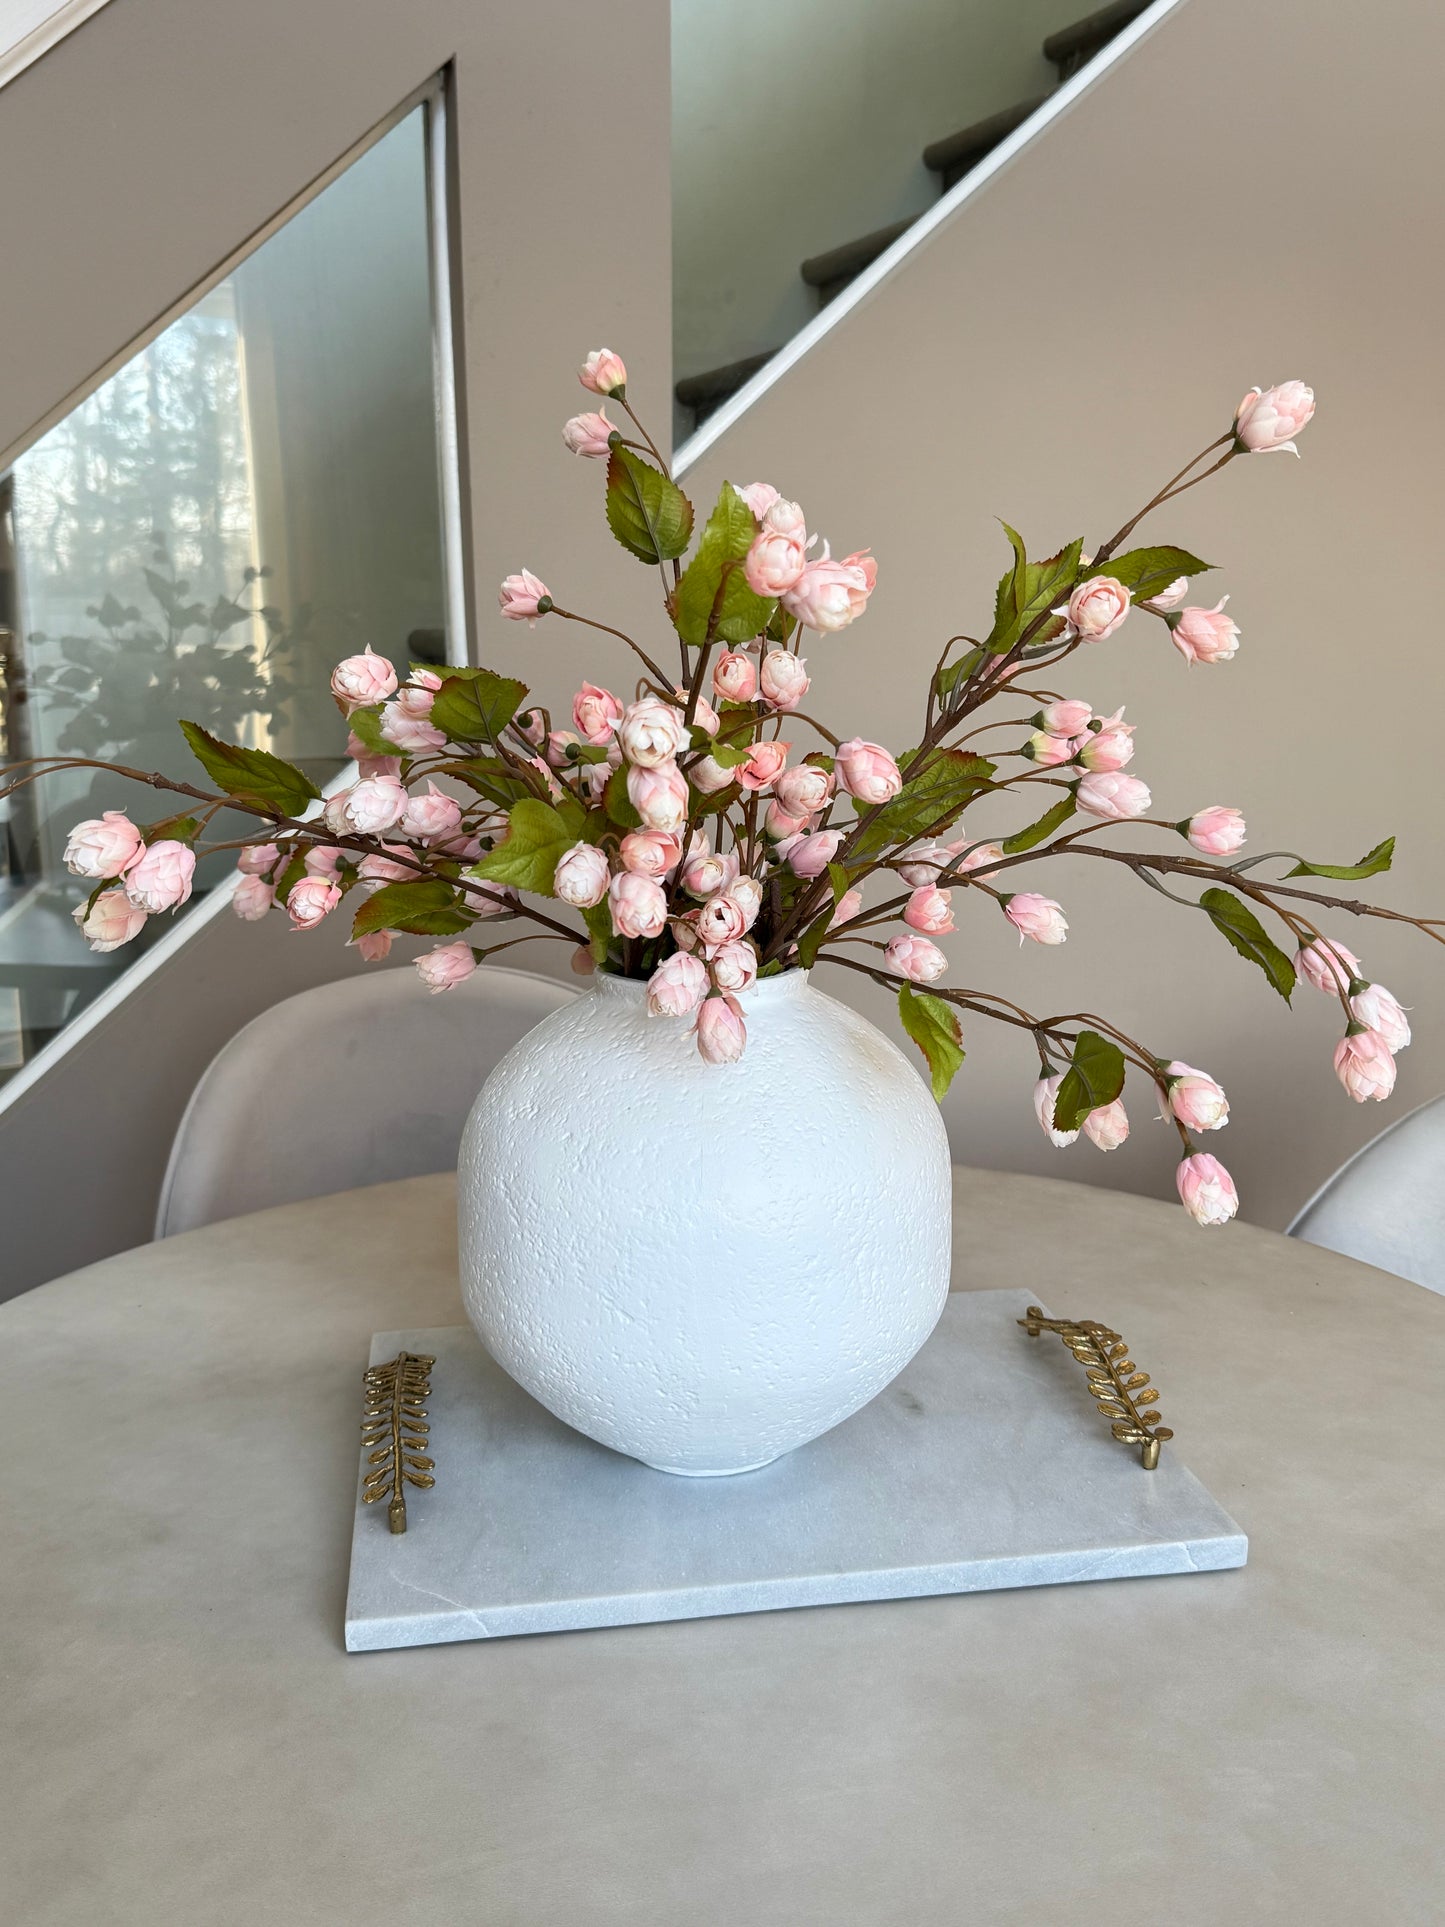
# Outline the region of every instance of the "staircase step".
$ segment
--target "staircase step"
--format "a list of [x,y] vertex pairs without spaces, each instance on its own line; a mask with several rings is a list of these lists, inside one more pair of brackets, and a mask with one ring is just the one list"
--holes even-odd
[[1108,5],[1059,30],[1043,41],[1044,57],[1058,68],[1061,81],[1068,78],[1096,54],[1125,27],[1145,11],[1151,0],[1115,0]]
[[805,260],[800,269],[802,280],[819,291],[820,306],[827,304],[896,240],[914,224],[916,216],[910,216],[855,240]]
[[777,350],[768,350],[679,380],[675,386],[675,397],[680,404],[693,410],[699,423],[725,401],[773,357]]
[[1018,103],[932,143],[923,150],[924,165],[943,176],[943,191],[948,191],[996,146],[1034,113],[1049,96],[1041,95]]

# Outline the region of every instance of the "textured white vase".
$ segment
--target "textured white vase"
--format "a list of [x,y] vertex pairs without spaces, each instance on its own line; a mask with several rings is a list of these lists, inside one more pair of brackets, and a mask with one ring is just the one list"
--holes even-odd
[[644,984],[600,974],[587,995],[548,1016],[507,1054],[485,1083],[467,1125],[458,1159],[461,1272],[465,1309],[490,1352],[522,1386],[572,1428],[663,1471],[704,1476],[752,1470],[826,1431],[863,1405],[896,1376],[932,1332],[944,1306],[950,1271],[950,1159],[945,1129],[925,1084],[900,1052],[876,1027],[793,972],[761,982],[743,996],[748,1045],[738,1064],[712,1067],[700,1060],[688,1021],[648,1015]]

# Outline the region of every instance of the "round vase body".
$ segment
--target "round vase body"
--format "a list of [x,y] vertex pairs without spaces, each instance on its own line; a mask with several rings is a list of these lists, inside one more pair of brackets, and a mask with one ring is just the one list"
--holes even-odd
[[461,1279],[466,1311],[487,1348],[516,1381],[570,1427],[662,1471],[700,1476],[752,1470],[835,1426],[889,1384],[929,1336],[943,1310],[950,1273],[951,1172],[946,1130],[926,1087],[898,1049],[871,1024],[794,972],[764,980],[741,997],[749,1034],[741,1061],[716,1067],[700,1059],[690,1020],[649,1015],[645,984],[600,974],[588,994],[548,1016],[493,1069],[470,1115],[458,1157]]

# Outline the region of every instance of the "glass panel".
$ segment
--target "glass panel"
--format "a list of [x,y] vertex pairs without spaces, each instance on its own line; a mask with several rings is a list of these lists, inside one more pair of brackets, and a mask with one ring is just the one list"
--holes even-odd
[[[21,457],[0,485],[0,764],[31,756],[102,757],[180,777],[197,771],[174,724],[186,716],[227,739],[276,750],[323,782],[339,770],[337,717],[326,688],[334,660],[369,644],[404,670],[408,659],[446,660],[424,105],[408,116]],[[68,827],[109,807],[141,808],[133,785],[83,769],[54,774],[0,805],[0,1083],[168,926],[161,918],[124,951],[98,956],[77,939],[70,916],[87,891],[60,863]],[[232,866],[220,856],[198,873],[195,902]]]

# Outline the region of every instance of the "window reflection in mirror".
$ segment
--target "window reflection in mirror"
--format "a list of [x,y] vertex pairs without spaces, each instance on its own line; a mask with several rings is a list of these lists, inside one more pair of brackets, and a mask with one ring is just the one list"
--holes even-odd
[[[0,484],[0,764],[49,755],[105,758],[179,777],[197,774],[175,724],[186,716],[226,739],[275,750],[324,782],[340,769],[338,719],[326,691],[331,664],[369,644],[397,664],[447,659],[434,366],[425,105],[410,113],[26,451]],[[79,768],[52,776],[0,804],[0,1082],[20,1067],[144,950],[145,938],[109,956],[89,951],[71,921],[87,890],[60,862],[73,821],[121,806],[144,820],[166,814],[132,785]],[[195,903],[231,868],[220,856],[198,872]]]

